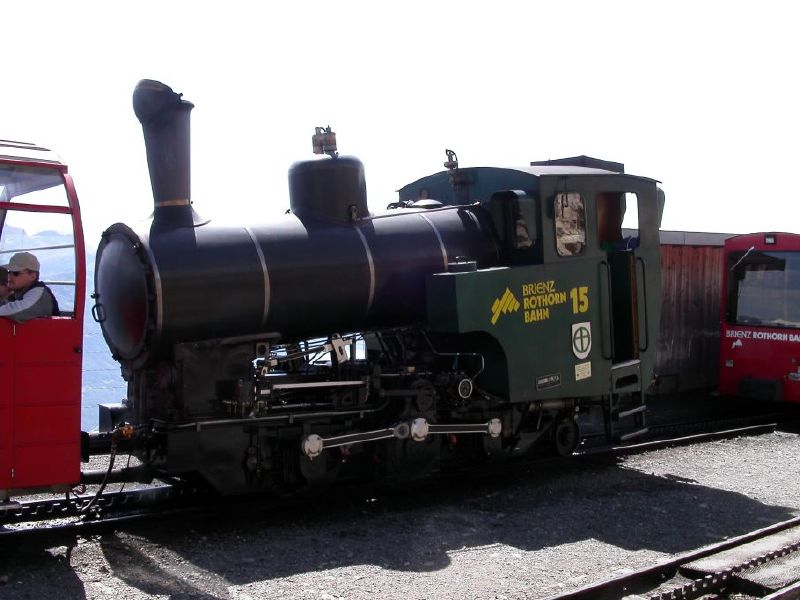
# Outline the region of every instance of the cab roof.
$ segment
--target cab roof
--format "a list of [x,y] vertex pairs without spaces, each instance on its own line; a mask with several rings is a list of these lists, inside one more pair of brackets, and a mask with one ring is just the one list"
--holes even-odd
[[452,181],[455,176],[459,179],[462,186],[470,189],[469,196],[473,201],[487,199],[495,191],[506,189],[537,190],[541,177],[565,177],[569,176],[584,177],[588,176],[617,177],[650,182],[655,184],[659,181],[649,178],[622,173],[618,171],[594,167],[568,164],[534,164],[526,166],[508,168],[486,167],[468,167],[439,172],[417,180],[398,189],[400,201],[412,201],[423,198],[432,198],[452,205],[453,191]]
[[7,140],[0,140],[0,159],[9,159],[52,164],[57,165],[63,165],[58,155],[54,152],[46,148],[32,143]]

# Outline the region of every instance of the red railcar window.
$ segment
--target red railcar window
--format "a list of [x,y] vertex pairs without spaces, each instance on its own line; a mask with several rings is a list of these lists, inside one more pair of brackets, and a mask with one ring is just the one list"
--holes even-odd
[[783,328],[800,328],[800,252],[768,252],[751,250],[744,252],[731,252],[727,259],[728,279],[726,321],[731,324]]
[[25,251],[34,253],[41,263],[41,280],[48,284],[57,298],[62,315],[71,315],[75,310],[76,278],[76,262],[74,229],[64,177],[57,168],[4,163],[0,163],[0,219],[0,264],[6,263],[14,253]]

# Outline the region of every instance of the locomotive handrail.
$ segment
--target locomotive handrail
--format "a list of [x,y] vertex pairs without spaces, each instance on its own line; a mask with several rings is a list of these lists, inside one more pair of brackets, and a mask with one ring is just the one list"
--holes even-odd
[[[646,351],[649,346],[649,318],[647,306],[646,273],[645,261],[640,257],[636,257],[636,265],[641,267],[641,279],[640,277],[641,286],[637,286],[637,302],[639,306],[640,333],[639,337],[639,351]],[[644,334],[644,346],[641,342],[642,338],[641,332],[643,328]],[[643,327],[641,322],[643,319]]]
[[[195,421],[174,426],[164,429],[169,431],[190,430],[200,431],[202,428],[236,424],[247,425],[284,421],[293,423],[297,420],[314,419],[328,417],[341,417],[358,415],[362,419],[364,415],[377,413],[383,410],[390,404],[389,399],[380,405],[372,408],[364,408],[341,411],[326,411],[303,413],[289,413],[259,417],[253,417],[241,419],[219,419],[204,421]],[[157,426],[160,421],[154,421],[154,432],[160,431]]]
[[609,360],[613,358],[614,349],[612,344],[614,343],[612,334],[614,326],[613,321],[613,300],[611,296],[612,283],[609,263],[604,260],[599,263],[600,269],[606,272],[604,278],[601,273],[600,282],[601,292],[600,296],[601,308],[601,351],[603,358]]
[[[410,212],[408,213],[421,213],[426,214],[436,212],[441,212],[451,210],[456,210],[470,208],[476,208],[481,206],[481,202],[473,202],[475,203],[460,205],[451,205],[435,208],[417,208],[409,207],[402,209]],[[395,216],[397,213],[393,212],[389,212],[378,215],[372,215],[361,218],[356,221],[355,223],[386,218]],[[390,209],[394,211],[399,209]]]
[[100,302],[91,307],[91,313],[94,320],[98,323],[103,323],[106,319],[106,318],[103,306]]

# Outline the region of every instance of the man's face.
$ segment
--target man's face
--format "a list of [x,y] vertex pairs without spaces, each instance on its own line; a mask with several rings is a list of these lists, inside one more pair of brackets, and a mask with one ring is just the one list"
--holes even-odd
[[20,271],[9,271],[8,287],[15,292],[23,292],[30,288],[36,280],[36,271],[22,270]]

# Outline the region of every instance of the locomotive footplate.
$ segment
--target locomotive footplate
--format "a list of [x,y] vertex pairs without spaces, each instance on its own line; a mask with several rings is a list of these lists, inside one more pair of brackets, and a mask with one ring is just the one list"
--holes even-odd
[[304,437],[301,442],[302,451],[308,458],[314,458],[320,455],[325,449],[393,438],[400,439],[412,439],[419,442],[424,441],[430,435],[473,434],[484,434],[494,438],[499,437],[502,432],[502,424],[499,418],[492,419],[485,423],[469,424],[465,423],[449,424],[429,424],[426,419],[418,418],[411,421],[399,423],[393,427],[365,432],[334,436],[324,438],[316,434],[311,434]]

